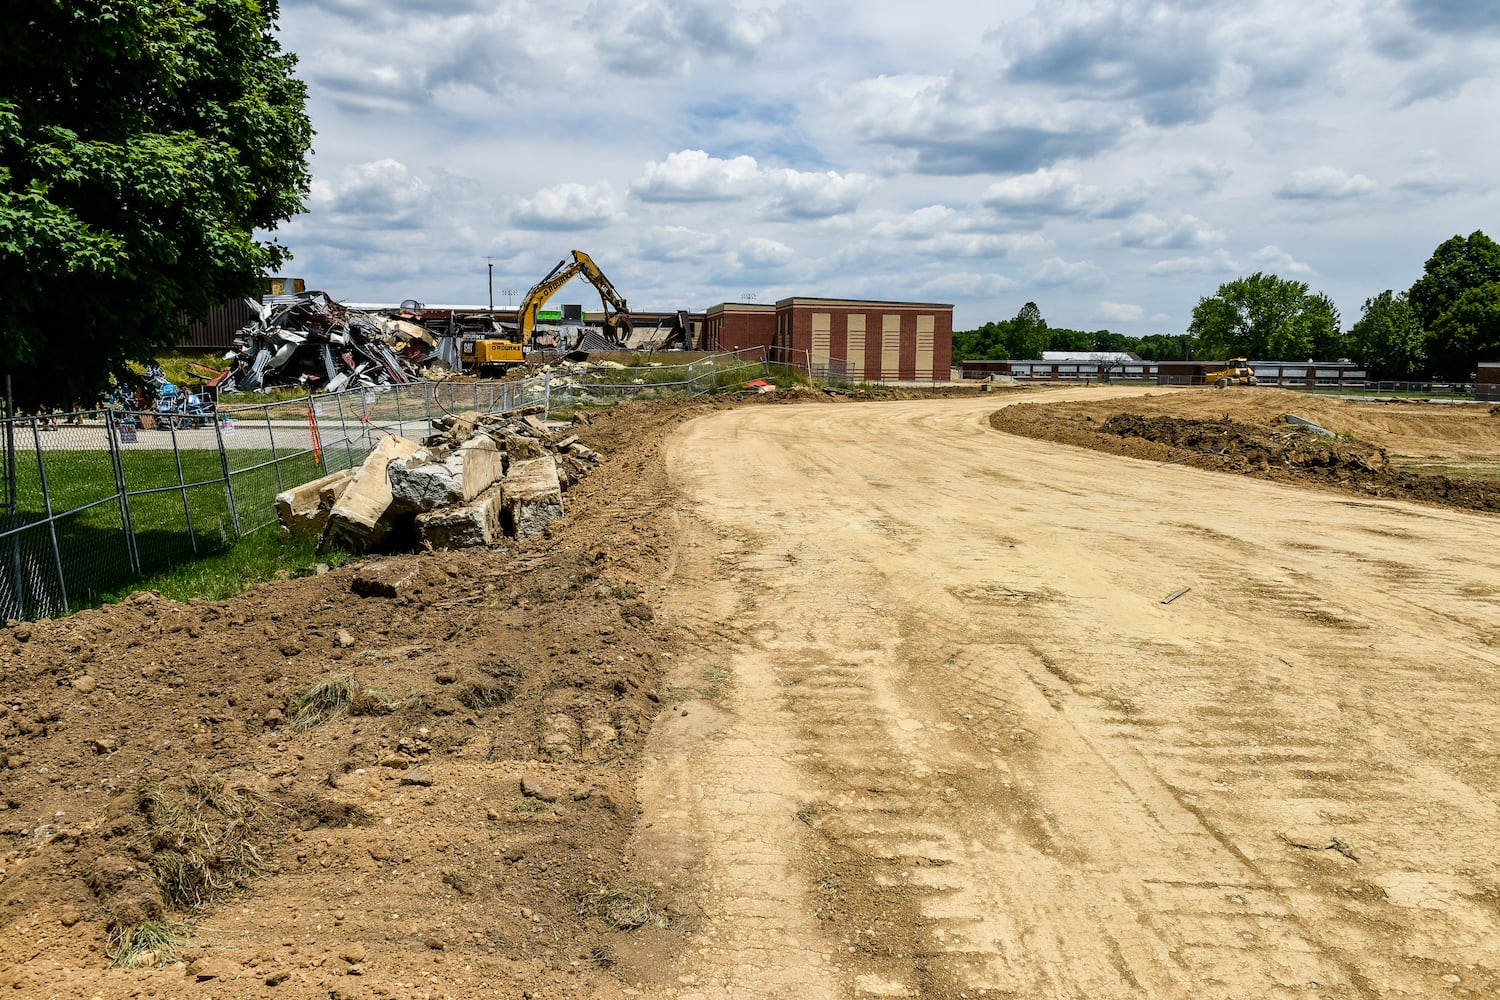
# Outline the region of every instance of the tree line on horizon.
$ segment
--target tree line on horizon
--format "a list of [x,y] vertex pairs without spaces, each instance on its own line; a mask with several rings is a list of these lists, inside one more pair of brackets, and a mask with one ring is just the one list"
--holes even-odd
[[1361,318],[1345,331],[1338,311],[1326,294],[1312,292],[1307,283],[1260,272],[1221,284],[1214,295],[1200,298],[1186,333],[1132,337],[1107,330],[1085,331],[1048,327],[1036,302],[1027,302],[1013,319],[989,322],[973,330],[953,333],[953,360],[1040,359],[1044,351],[1131,352],[1153,361],[1233,358],[1333,361],[1346,358],[1365,367],[1372,377],[1411,380],[1470,381],[1478,362],[1500,360],[1500,245],[1479,230],[1466,237],[1457,235],[1439,245],[1425,264],[1423,273],[1406,291],[1386,290],[1364,301]]

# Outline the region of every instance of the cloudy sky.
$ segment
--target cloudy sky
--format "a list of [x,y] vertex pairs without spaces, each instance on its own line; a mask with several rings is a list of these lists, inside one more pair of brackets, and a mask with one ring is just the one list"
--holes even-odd
[[[496,305],[507,305],[575,247],[590,252],[635,309],[669,309],[801,295],[954,302],[958,329],[1012,316],[1033,299],[1051,325],[1139,334],[1182,332],[1198,299],[1234,277],[1267,270],[1331,294],[1350,326],[1368,295],[1409,285],[1442,239],[1481,228],[1500,238],[1496,165],[1500,163],[1500,5],[1491,0],[1168,0],[1161,2],[978,0],[283,0],[281,41],[299,55],[317,135],[309,211],[276,234],[297,256],[288,270],[342,300],[485,304],[488,260],[493,260]],[[598,306],[592,288],[575,281],[552,300]]]

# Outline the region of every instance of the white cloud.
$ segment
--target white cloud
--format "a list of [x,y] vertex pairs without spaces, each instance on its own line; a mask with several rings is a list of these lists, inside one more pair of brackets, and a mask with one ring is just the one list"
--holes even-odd
[[1295,259],[1290,253],[1275,245],[1267,245],[1251,255],[1251,260],[1267,269],[1277,273],[1307,273],[1313,270],[1310,266]]
[[1099,302],[1097,314],[1107,320],[1123,322],[1135,322],[1145,317],[1145,310],[1142,306],[1135,304],[1113,302],[1108,300]]
[[1116,236],[1120,244],[1127,247],[1158,249],[1192,249],[1223,242],[1226,237],[1224,232],[1189,214],[1183,214],[1173,222],[1149,213],[1143,213],[1130,221]]
[[797,257],[796,251],[789,246],[776,240],[760,237],[750,237],[743,242],[734,254],[735,262],[741,267],[759,269],[776,269],[784,267],[795,261]]
[[1123,192],[1107,193],[1099,188],[1082,182],[1078,171],[1068,168],[1044,168],[1028,174],[1008,178],[991,184],[982,199],[987,207],[1004,214],[1036,215],[1079,215],[1108,218],[1127,214],[1139,207],[1144,200],[1144,194]]
[[328,227],[391,230],[408,230],[423,227],[435,219],[450,219],[452,203],[474,194],[473,181],[441,172],[424,179],[399,159],[386,159],[348,165],[332,176],[313,178],[308,200],[309,211],[323,218]]
[[996,93],[958,77],[882,76],[857,82],[833,96],[831,111],[858,141],[897,148],[899,160],[918,173],[945,174],[1003,173],[1029,171],[1065,158],[1094,155],[1118,142],[1129,126],[1127,113],[1088,103],[1044,103]]
[[1349,174],[1338,168],[1330,166],[1320,166],[1294,172],[1289,179],[1275,190],[1276,197],[1284,199],[1339,200],[1362,197],[1374,192],[1376,185],[1362,174]]
[[589,185],[577,183],[562,183],[536,192],[533,197],[520,200],[511,212],[510,218],[513,225],[525,229],[548,230],[580,230],[598,228],[614,221],[619,217],[618,201],[610,185],[606,183]]
[[769,213],[779,217],[795,219],[823,218],[847,213],[854,210],[874,185],[868,177],[860,173],[841,174],[834,171],[804,172],[788,169],[764,171],[763,179]]
[[869,178],[859,173],[841,174],[835,171],[805,172],[787,168],[763,169],[753,156],[743,155],[728,159],[713,157],[703,150],[693,149],[672,152],[662,161],[649,161],[630,193],[645,202],[704,202],[755,199],[762,212],[775,217],[795,219],[824,218],[851,212],[874,186]]
[[790,32],[797,8],[784,5],[773,10],[765,6],[746,9],[727,0],[595,0],[574,25],[590,36],[605,65],[618,72],[649,77],[676,76],[688,74],[693,58],[717,62],[747,59]]
[[1146,273],[1154,277],[1193,275],[1213,275],[1233,273],[1239,269],[1239,265],[1227,251],[1220,249],[1208,255],[1177,257],[1156,262],[1148,267]]
[[1048,257],[1029,272],[1028,279],[1031,283],[1044,286],[1088,286],[1096,284],[1101,276],[1101,269],[1089,260],[1068,261],[1060,257]]
[[682,226],[656,226],[641,235],[636,245],[635,256],[645,260],[664,262],[694,261],[722,253],[728,248],[723,235],[708,233]]
[[711,156],[703,150],[688,149],[669,153],[664,161],[648,161],[641,177],[631,188],[632,195],[647,201],[726,201],[738,199],[754,192],[760,181],[759,167],[754,157],[743,155],[728,160]]
[[1017,283],[1006,275],[990,272],[954,271],[940,274],[922,284],[921,293],[928,298],[959,297],[993,298],[1017,287]]

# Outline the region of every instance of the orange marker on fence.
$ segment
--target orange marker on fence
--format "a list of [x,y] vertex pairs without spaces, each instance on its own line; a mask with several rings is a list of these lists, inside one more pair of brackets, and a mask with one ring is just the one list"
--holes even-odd
[[314,406],[308,406],[307,415],[311,439],[311,445],[313,456],[320,466],[324,463],[319,430]]

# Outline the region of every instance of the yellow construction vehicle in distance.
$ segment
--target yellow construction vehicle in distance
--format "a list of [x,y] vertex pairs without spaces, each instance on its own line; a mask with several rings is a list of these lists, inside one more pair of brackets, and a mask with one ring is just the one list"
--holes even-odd
[[505,339],[483,338],[462,340],[460,355],[463,369],[484,376],[503,376],[510,366],[522,364],[526,361],[521,343]]
[[1223,389],[1236,384],[1256,385],[1257,381],[1254,370],[1250,367],[1247,358],[1234,358],[1227,361],[1222,369],[1206,372],[1204,378],[1205,384]]
[[610,281],[587,254],[579,250],[572,250],[572,261],[565,258],[556,265],[550,273],[528,291],[518,311],[519,339],[528,348],[532,347],[539,310],[552,295],[575,276],[582,275],[598,290],[604,307],[606,332],[617,344],[625,342],[631,331],[631,321],[626,301],[619,295]]
[[518,330],[514,338],[467,338],[462,341],[460,355],[463,368],[483,376],[502,376],[510,366],[526,363],[528,352],[539,347],[536,341],[536,327],[541,308],[563,285],[581,273],[599,292],[604,307],[606,332],[616,344],[623,344],[630,335],[632,327],[627,304],[589,255],[580,250],[572,250],[572,261],[565,257],[539,282],[528,291],[518,310]]

